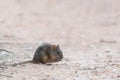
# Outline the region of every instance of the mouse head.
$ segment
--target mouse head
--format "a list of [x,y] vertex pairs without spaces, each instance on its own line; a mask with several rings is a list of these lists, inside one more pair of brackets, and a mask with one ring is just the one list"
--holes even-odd
[[63,54],[59,46],[60,45],[51,45],[51,52],[56,58],[56,60],[61,60],[63,58]]

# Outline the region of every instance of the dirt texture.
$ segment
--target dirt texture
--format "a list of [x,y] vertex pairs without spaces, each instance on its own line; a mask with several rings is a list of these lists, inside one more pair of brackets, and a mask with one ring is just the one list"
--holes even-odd
[[[120,80],[120,0],[0,0],[0,80]],[[51,44],[59,44],[64,56],[63,60],[59,62],[52,63],[47,65],[39,64],[35,64],[29,63],[21,65],[13,66],[8,66],[15,63],[23,62],[28,60],[32,60],[35,51],[42,42],[47,42]]]

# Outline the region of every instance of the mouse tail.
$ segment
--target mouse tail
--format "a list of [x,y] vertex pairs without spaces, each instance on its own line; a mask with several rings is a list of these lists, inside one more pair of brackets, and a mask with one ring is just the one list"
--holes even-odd
[[21,65],[29,63],[33,63],[33,61],[31,60],[27,61],[21,62],[18,63],[15,63],[9,66],[16,67],[17,65]]

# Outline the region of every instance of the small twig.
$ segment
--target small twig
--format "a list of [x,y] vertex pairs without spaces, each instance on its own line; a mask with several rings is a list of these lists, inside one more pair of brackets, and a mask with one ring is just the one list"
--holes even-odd
[[0,76],[8,77],[12,77],[13,76],[9,75],[0,74]]
[[4,49],[0,49],[0,52],[4,51],[10,53],[14,53],[12,52]]
[[106,68],[104,67],[96,67],[92,68],[88,67],[89,68],[82,68],[79,70],[94,70],[102,68]]
[[103,39],[99,41],[102,43],[116,43],[116,41],[115,41],[103,40]]

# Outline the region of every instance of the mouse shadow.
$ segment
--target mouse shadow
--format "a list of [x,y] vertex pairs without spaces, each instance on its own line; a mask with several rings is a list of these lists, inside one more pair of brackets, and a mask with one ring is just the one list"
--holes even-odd
[[47,66],[58,65],[60,64],[52,64],[55,63],[62,61],[63,60],[58,60],[50,63],[44,64]]

